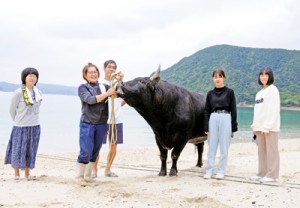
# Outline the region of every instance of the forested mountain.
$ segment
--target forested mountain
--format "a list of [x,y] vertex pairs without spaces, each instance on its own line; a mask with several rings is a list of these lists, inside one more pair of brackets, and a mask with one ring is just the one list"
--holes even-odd
[[[296,50],[274,49],[265,49],[241,47],[226,45],[216,45],[199,51],[192,55],[184,58],[174,65],[162,71],[161,72],[161,79],[166,80],[170,82],[196,92],[202,92],[206,93],[214,87],[212,80],[212,71],[219,68],[224,68],[227,78],[226,85],[234,90],[237,98],[237,103],[242,104],[254,104],[254,98],[256,93],[261,87],[258,83],[258,73],[262,68],[267,66],[273,69],[275,80],[275,84],[278,88],[280,92],[282,106],[300,106],[300,51]],[[77,95],[77,87],[39,83],[38,86],[44,93],[52,94]],[[13,91],[21,85],[0,82],[0,91]]]
[[278,87],[281,97],[281,102],[283,106],[300,106],[300,51],[296,50],[274,49],[265,49],[241,47],[226,45],[216,45],[199,51],[188,57],[183,58],[176,64],[161,72],[161,78],[175,84],[196,92],[207,92],[214,87],[212,80],[212,73],[214,69],[223,68],[227,76],[226,85],[231,88],[234,89],[238,103],[254,104],[254,98],[256,93],[261,87],[258,83],[258,72],[264,67],[268,66],[273,70],[275,78],[274,84]]

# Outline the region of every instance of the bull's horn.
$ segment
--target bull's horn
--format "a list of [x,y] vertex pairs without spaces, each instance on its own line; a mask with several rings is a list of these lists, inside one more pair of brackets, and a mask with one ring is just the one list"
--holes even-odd
[[160,77],[160,71],[161,67],[160,64],[156,72],[155,71],[155,75],[154,73],[150,78],[150,80],[153,80]]

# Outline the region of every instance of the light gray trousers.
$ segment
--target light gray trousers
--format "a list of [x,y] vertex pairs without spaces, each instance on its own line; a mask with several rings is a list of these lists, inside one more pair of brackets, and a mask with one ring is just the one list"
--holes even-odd
[[209,122],[209,126],[208,141],[209,148],[207,156],[207,162],[206,173],[211,174],[211,176],[214,172],[214,167],[215,159],[218,147],[219,144],[220,146],[220,160],[218,166],[217,173],[225,174],[227,166],[228,152],[229,146],[230,146],[232,130],[231,123],[231,115],[227,113],[212,113],[210,116]]

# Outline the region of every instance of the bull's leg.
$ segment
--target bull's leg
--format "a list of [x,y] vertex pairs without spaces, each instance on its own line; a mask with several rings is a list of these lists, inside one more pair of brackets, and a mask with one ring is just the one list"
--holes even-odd
[[[172,166],[169,173],[169,176],[177,176],[177,171],[178,173],[177,166],[177,161],[179,157],[179,155],[172,154]],[[172,152],[173,154],[173,151]]]
[[177,162],[180,155],[182,151],[185,146],[185,144],[181,144],[183,145],[179,145],[173,148],[171,155],[172,161],[172,166],[169,173],[169,176],[177,176],[177,171],[178,173],[177,166]]
[[164,149],[160,152],[161,166],[161,168],[159,174],[159,176],[166,176],[167,174],[167,167],[166,162],[167,160],[168,150]]
[[200,167],[201,168],[203,164],[202,158],[204,147],[204,142],[199,143],[195,144],[197,148],[198,156],[198,160],[196,166],[196,167]]
[[166,176],[167,174],[167,165],[166,163],[168,154],[168,150],[163,148],[157,140],[156,141],[158,142],[156,142],[158,146],[160,152],[161,166],[161,167],[160,171],[158,175],[161,176]]

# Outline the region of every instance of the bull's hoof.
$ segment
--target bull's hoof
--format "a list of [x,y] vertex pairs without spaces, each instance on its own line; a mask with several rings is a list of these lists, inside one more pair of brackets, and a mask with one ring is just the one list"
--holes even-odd
[[201,168],[203,165],[203,163],[197,163],[196,166],[197,167]]
[[177,176],[177,171],[176,170],[172,168],[170,171],[169,176]]
[[160,171],[158,175],[159,176],[166,176],[167,175],[166,171]]

